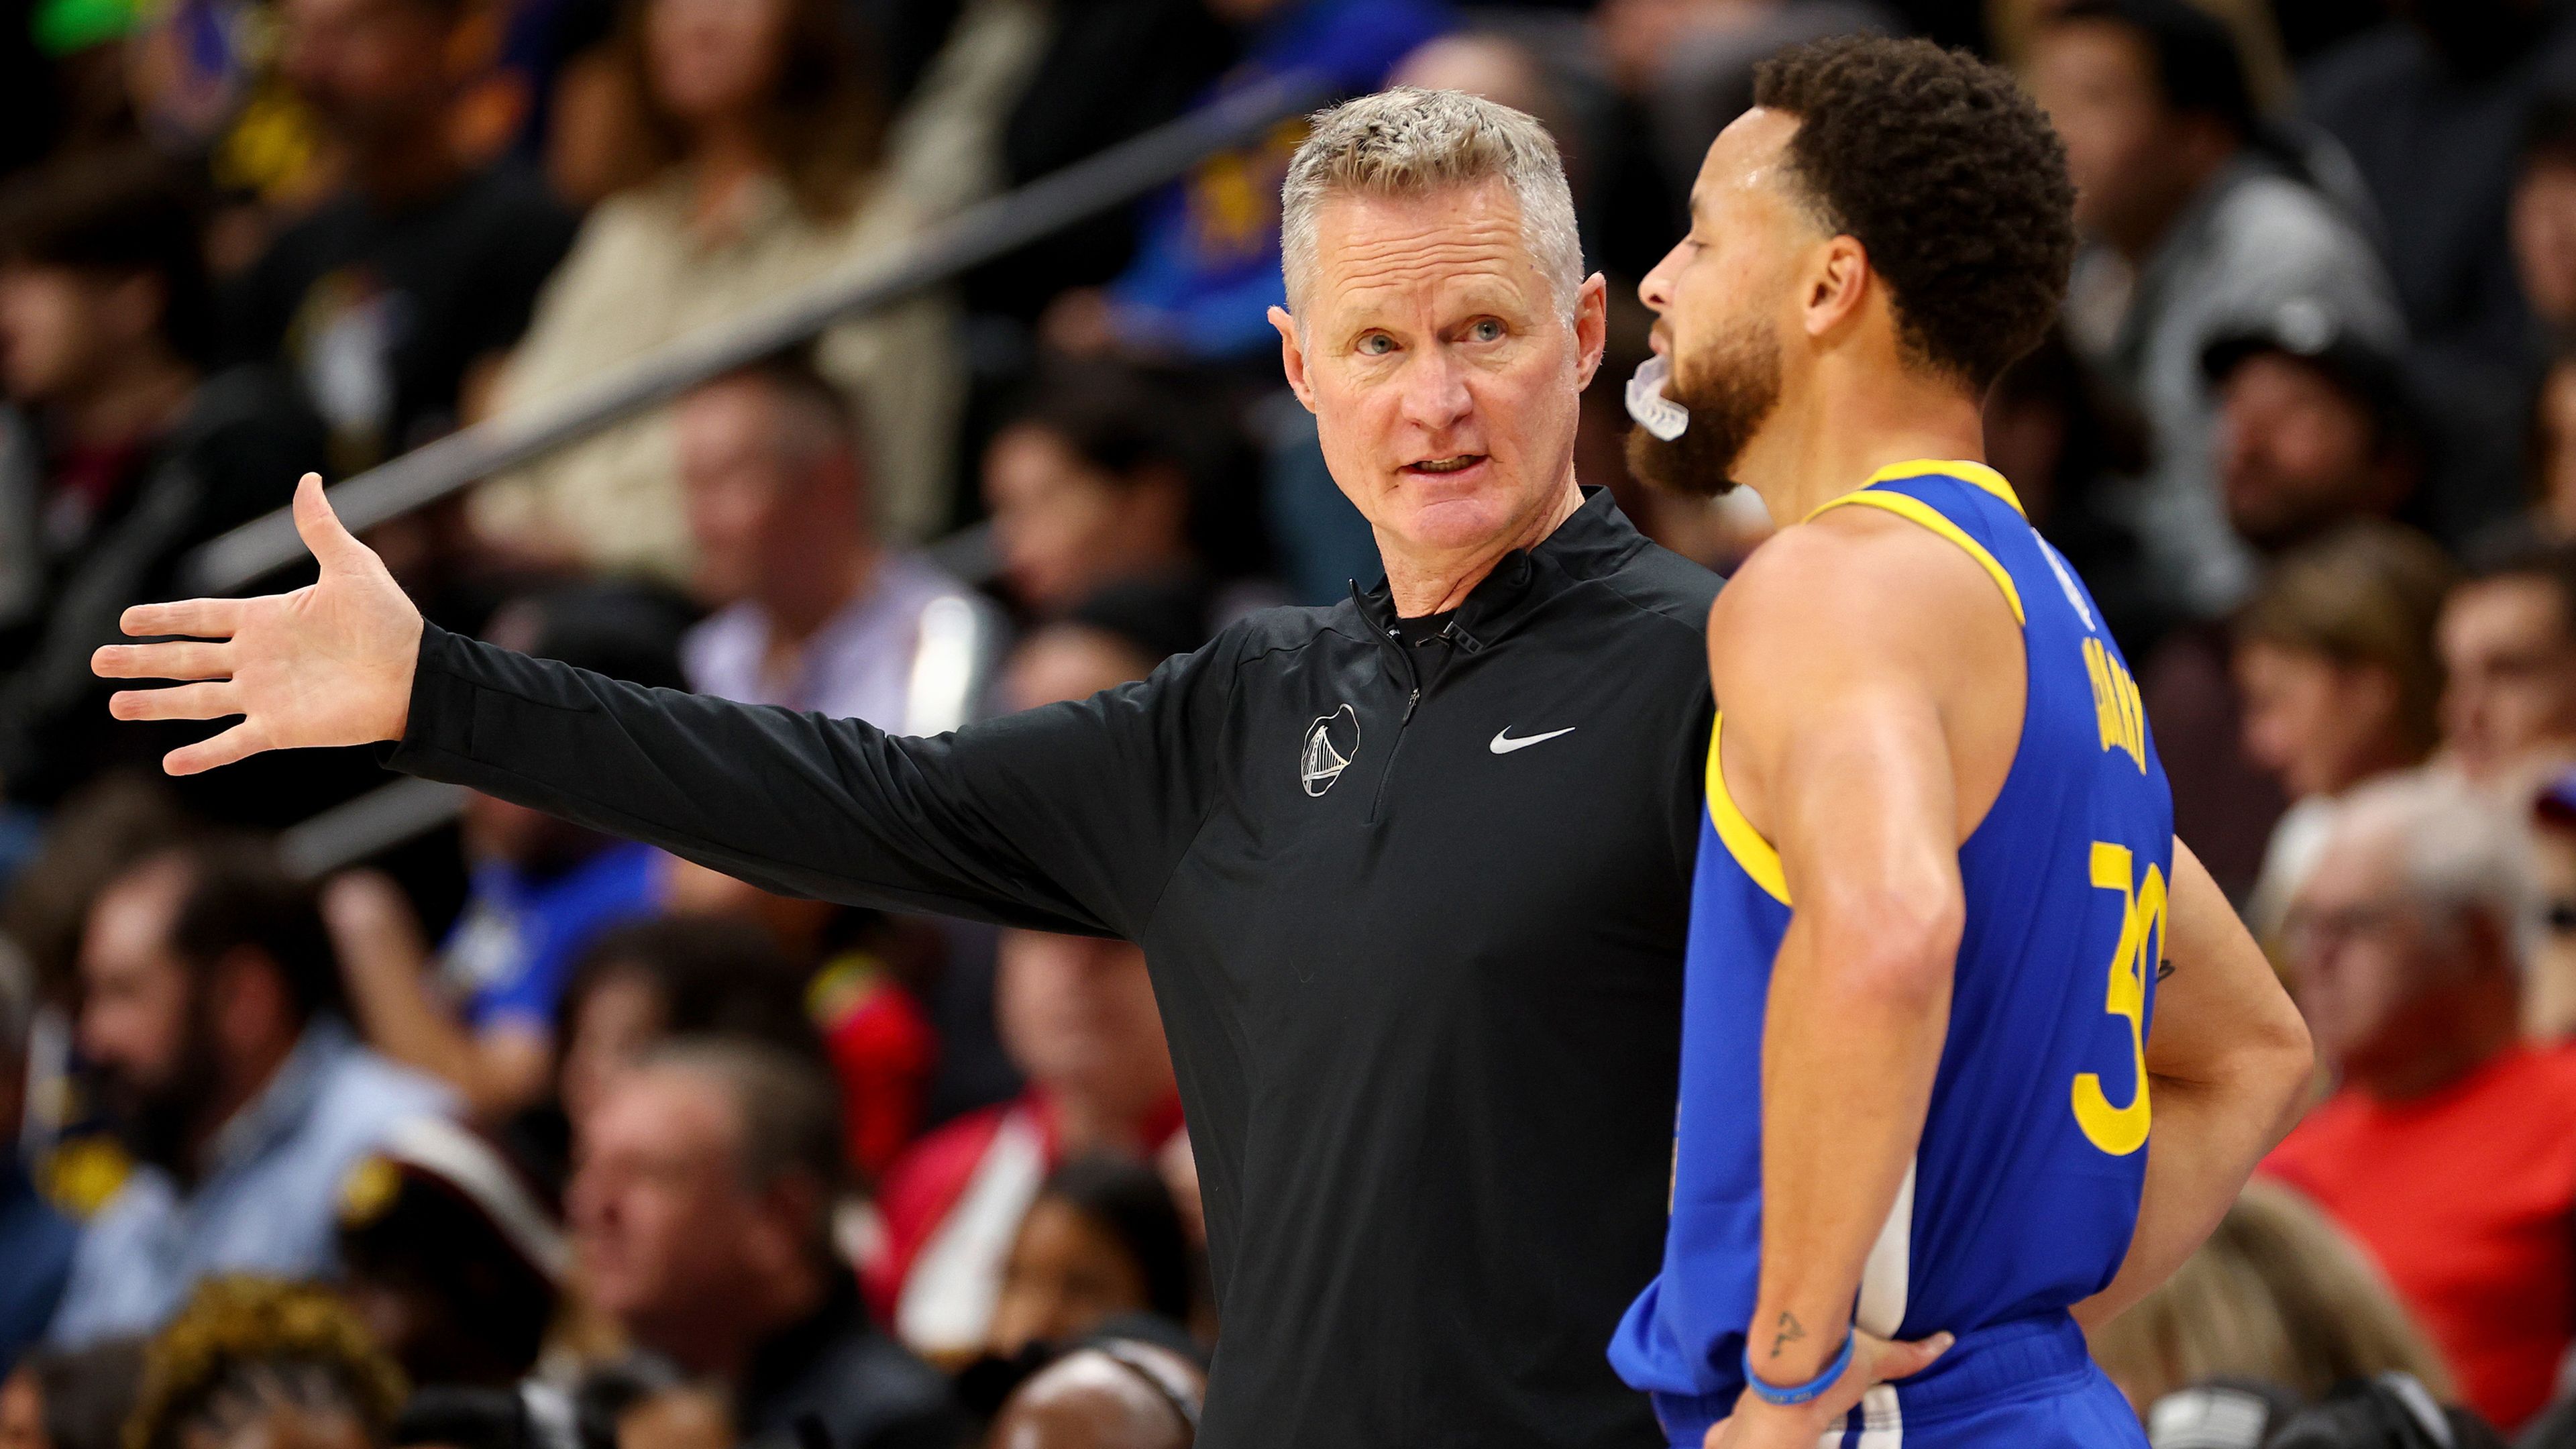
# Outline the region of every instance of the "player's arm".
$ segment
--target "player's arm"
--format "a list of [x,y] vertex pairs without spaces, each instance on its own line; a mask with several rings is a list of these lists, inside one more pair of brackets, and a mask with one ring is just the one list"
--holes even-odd
[[[1729,585],[1712,620],[1712,670],[1724,715],[1723,760],[1741,805],[1778,850],[1794,913],[1772,972],[1763,1049],[1763,1248],[1756,1311],[1747,1331],[1750,1368],[1767,1383],[1792,1386],[1819,1375],[1843,1348],[1864,1263],[1890,1212],[1921,1133],[1946,1034],[1964,903],[1957,861],[1961,814],[1940,671],[1959,667],[1963,640],[2002,638],[2017,651],[2013,622],[1989,580],[1949,544],[1907,522],[1875,516],[1833,519],[1783,532]],[[1795,1409],[1742,1400],[1726,1443],[1806,1443],[1872,1382],[1917,1371],[1940,1348],[1862,1341],[1838,1391]]]
[[2176,1269],[2213,1230],[2258,1161],[2294,1123],[2311,1083],[2312,1049],[2305,1025],[2264,956],[2200,861],[2176,840],[2163,969],[2145,1049],[2152,1117],[2147,1170],[2139,1220],[2127,1254],[2111,1284],[2073,1310],[2087,1328],[2112,1319]]

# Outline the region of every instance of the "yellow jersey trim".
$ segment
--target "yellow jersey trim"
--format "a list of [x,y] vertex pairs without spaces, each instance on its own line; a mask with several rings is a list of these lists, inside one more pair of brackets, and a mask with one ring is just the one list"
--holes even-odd
[[1778,852],[1747,820],[1730,796],[1721,770],[1722,710],[1712,727],[1706,779],[1707,809],[1718,836],[1741,869],[1768,894],[1785,906],[1791,902]]
[[2008,481],[1996,470],[1985,464],[1966,460],[1917,459],[1890,465],[1875,472],[1862,484],[1864,488],[1881,482],[1898,481],[1927,476],[1952,477],[1971,484],[1991,494],[2026,516],[2026,512]]
[[1986,548],[1937,509],[1911,495],[1863,490],[1846,494],[1825,503],[1808,515],[1809,519],[1841,506],[1869,506],[1902,516],[1956,544],[1982,566],[1999,586],[2018,624],[2027,624],[2024,606],[2012,576]]

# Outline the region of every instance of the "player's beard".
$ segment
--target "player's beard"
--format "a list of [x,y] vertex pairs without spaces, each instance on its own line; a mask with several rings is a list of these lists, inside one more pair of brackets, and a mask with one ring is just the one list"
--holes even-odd
[[1735,488],[1733,472],[1750,440],[1778,404],[1782,384],[1781,352],[1776,338],[1757,321],[1747,320],[1722,331],[1686,373],[1677,357],[1663,394],[1686,410],[1689,424],[1678,438],[1667,442],[1641,427],[1631,427],[1624,446],[1630,472],[1651,484],[1689,495],[1714,498]]

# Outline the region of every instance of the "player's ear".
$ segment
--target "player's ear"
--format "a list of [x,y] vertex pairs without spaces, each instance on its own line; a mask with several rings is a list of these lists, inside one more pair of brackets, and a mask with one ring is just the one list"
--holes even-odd
[[1862,310],[1872,269],[1865,250],[1857,239],[1845,234],[1829,238],[1813,253],[1806,281],[1803,309],[1806,329],[1810,337],[1821,338],[1840,330]]

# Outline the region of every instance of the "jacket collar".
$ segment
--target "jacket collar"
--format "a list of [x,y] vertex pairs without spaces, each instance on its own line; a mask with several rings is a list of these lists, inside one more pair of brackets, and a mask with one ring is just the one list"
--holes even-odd
[[[1580,582],[1607,576],[1633,558],[1648,542],[1618,508],[1606,487],[1583,487],[1583,503],[1534,548],[1507,552],[1455,611],[1451,638],[1467,653],[1474,654],[1506,637],[1541,603]],[[1368,590],[1352,584],[1354,604],[1375,637],[1384,642],[1395,634],[1398,619],[1384,575]]]

